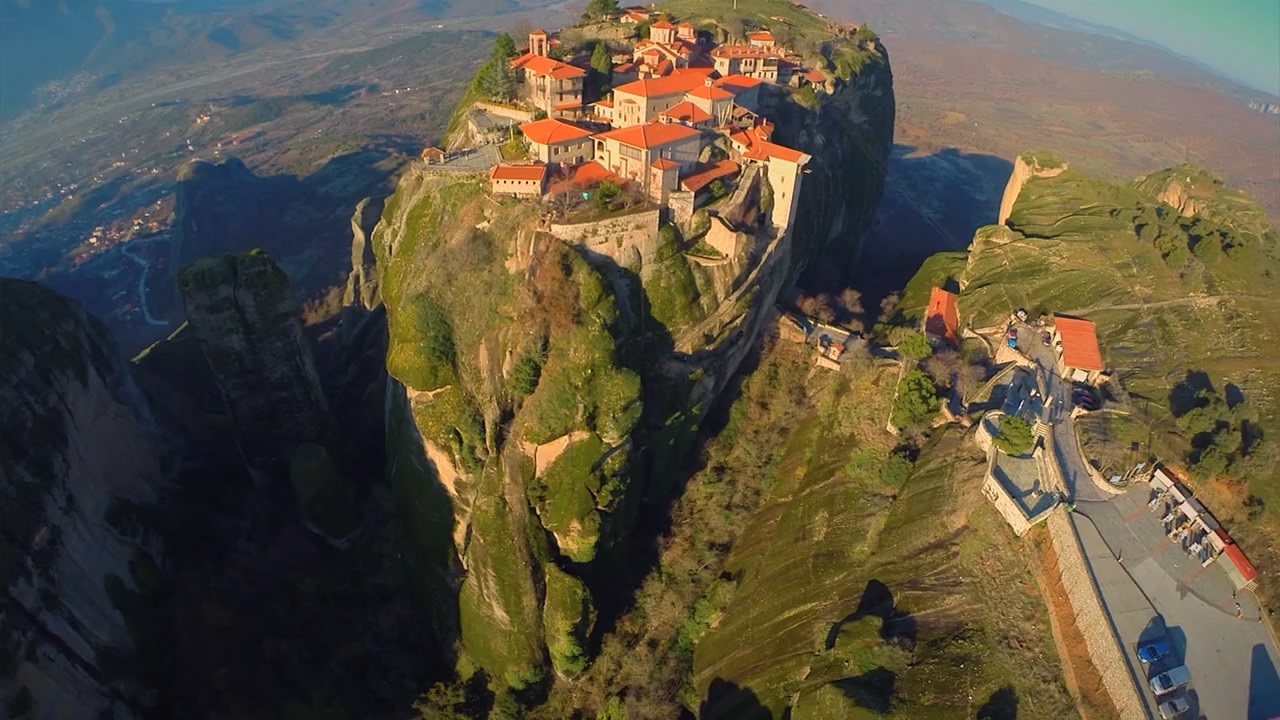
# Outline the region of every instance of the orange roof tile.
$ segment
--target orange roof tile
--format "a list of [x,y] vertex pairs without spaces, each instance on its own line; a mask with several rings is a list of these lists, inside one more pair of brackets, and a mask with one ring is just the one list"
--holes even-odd
[[676,27],[670,22],[663,20],[651,24],[651,29],[673,29]]
[[652,167],[662,170],[679,167],[679,163],[673,160],[666,158],[660,158],[651,163]]
[[925,321],[925,331],[936,336],[943,338],[949,342],[957,342],[959,325],[956,295],[942,288],[932,288]]
[[751,32],[746,35],[749,40],[766,41],[773,41],[774,37],[770,31],[764,30],[766,31],[761,31]]
[[661,77],[633,81],[620,86],[614,89],[615,94],[621,93],[650,98],[686,93],[696,87],[703,86],[710,69],[698,68],[684,68]]
[[542,164],[526,165],[500,164],[491,169],[490,180],[511,180],[540,181],[546,176],[547,166]]
[[756,86],[764,82],[757,78],[736,74],[732,74],[719,78],[713,82],[716,87],[725,87],[736,93]]
[[705,187],[715,180],[735,174],[739,171],[739,164],[727,159],[703,166],[699,166],[681,180],[681,184],[685,190],[696,192]]
[[622,185],[626,185],[626,180],[611,172],[597,161],[589,161],[574,168],[571,174],[555,182],[550,186],[549,191],[552,195],[568,190],[589,188],[607,179]]
[[559,79],[563,79],[586,76],[586,72],[579,68],[572,66],[549,57],[526,53],[526,54],[512,60],[511,64],[514,69],[530,69],[537,76],[549,76]]
[[1235,566],[1245,581],[1250,581],[1256,579],[1258,575],[1256,568],[1247,558],[1239,547],[1234,543],[1224,546],[1224,552]]
[[802,164],[808,160],[808,155],[800,151],[768,141],[756,142],[751,151],[747,153],[747,157],[754,159],[777,159],[789,162]]
[[826,75],[822,71],[814,69],[815,70],[809,70],[804,72],[803,76],[812,83],[826,83]]
[[650,149],[698,136],[700,131],[678,124],[653,122],[614,130],[595,135],[595,138],[610,139],[635,148]]
[[1104,368],[1097,337],[1095,324],[1088,320],[1055,315],[1055,327],[1061,338],[1063,361],[1068,367],[1100,371]]
[[692,89],[685,94],[688,96],[711,100],[719,100],[730,99],[734,97],[735,93],[722,87],[708,86],[704,85]]
[[659,113],[659,117],[666,117],[691,123],[708,122],[713,119],[711,115],[701,108],[686,100],[663,112]]
[[551,118],[524,123],[519,126],[522,133],[532,142],[543,145],[551,145],[579,140],[590,136],[592,132],[571,123]]
[[548,33],[544,30],[539,28],[532,31],[530,33],[531,36],[546,36]]

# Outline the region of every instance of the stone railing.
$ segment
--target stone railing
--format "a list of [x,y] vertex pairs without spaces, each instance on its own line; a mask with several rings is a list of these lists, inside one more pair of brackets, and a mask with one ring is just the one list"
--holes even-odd
[[528,122],[533,119],[534,113],[523,109],[498,104],[489,102],[478,101],[474,103],[474,107],[496,116],[501,117],[518,122]]
[[1122,646],[1104,609],[1077,534],[1065,512],[1054,512],[1047,522],[1050,536],[1058,561],[1060,576],[1074,613],[1076,624],[1083,636],[1091,660],[1101,677],[1105,688],[1122,720],[1148,720],[1149,716],[1132,674]]

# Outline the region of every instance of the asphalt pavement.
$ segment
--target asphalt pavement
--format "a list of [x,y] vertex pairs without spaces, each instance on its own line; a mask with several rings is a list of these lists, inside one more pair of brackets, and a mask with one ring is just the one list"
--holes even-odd
[[[1071,413],[1071,383],[1054,372],[1056,357],[1052,348],[1041,344],[1039,327],[1019,326],[1019,347],[1046,371],[1046,395],[1050,398],[1042,419],[1051,425],[1057,458],[1075,509],[1071,516],[1106,608],[1152,716],[1159,717],[1147,679],[1171,667],[1185,662],[1193,678],[1186,693],[1193,710],[1184,717],[1205,720],[1269,720],[1280,715],[1280,651],[1261,620],[1257,603],[1250,592],[1236,593],[1224,570],[1216,562],[1203,567],[1167,538],[1156,514],[1146,507],[1151,488],[1142,482],[1117,495],[1096,486],[1080,454]],[[1138,645],[1163,637],[1173,644],[1173,656],[1149,668],[1135,656]]]

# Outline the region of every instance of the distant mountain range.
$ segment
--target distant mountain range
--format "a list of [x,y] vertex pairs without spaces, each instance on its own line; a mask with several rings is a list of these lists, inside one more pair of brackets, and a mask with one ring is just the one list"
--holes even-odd
[[1084,21],[1020,0],[814,0],[813,4],[833,14],[868,23],[883,35],[899,34],[914,39],[961,45],[981,45],[1024,54],[1082,69],[1113,73],[1153,73],[1190,86],[1213,89],[1244,105],[1280,103],[1280,98],[1242,85],[1195,60],[1121,30]]
[[157,65],[210,62],[275,43],[295,42],[313,30],[372,20],[391,23],[413,22],[459,15],[492,15],[520,7],[518,0],[379,0],[357,3],[340,0],[173,0],[0,0],[0,122],[57,97],[62,84],[109,86],[125,74]]

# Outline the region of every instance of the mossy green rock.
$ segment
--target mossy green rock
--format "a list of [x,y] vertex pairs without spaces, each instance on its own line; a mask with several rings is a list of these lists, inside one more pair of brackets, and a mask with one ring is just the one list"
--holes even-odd
[[596,621],[596,612],[590,593],[581,580],[568,574],[552,563],[545,567],[546,595],[543,612],[543,622],[546,643],[554,670],[562,676],[573,677],[584,669],[589,661],[588,640]]

